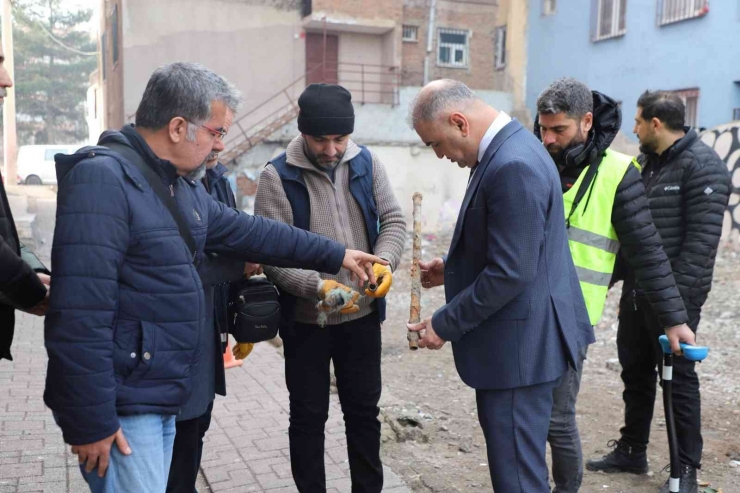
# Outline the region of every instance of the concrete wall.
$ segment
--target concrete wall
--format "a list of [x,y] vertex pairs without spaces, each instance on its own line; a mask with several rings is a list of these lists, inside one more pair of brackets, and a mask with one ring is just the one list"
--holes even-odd
[[329,15],[334,18],[354,19],[359,24],[366,24],[371,25],[373,20],[392,20],[395,22],[400,20],[402,15],[402,0],[312,0],[312,17],[320,18],[324,15]]
[[124,107],[126,115],[132,115],[135,111],[150,75],[159,66],[176,61],[187,61],[201,63],[224,76],[245,93],[245,110],[256,106],[305,73],[305,49],[298,0],[261,0],[249,1],[215,0],[125,0],[122,18],[125,35],[123,41],[123,57],[127,62],[124,78]]
[[591,43],[590,32],[593,0],[573,0],[569,2],[559,2],[556,15],[542,16],[542,1],[530,1],[528,41],[527,105],[534,112],[537,95],[551,82],[559,77],[572,76],[622,102],[625,115],[622,130],[632,137],[632,118],[638,97],[646,89],[673,89],[700,88],[698,115],[699,126],[712,127],[731,120],[733,108],[740,107],[740,64],[735,62],[740,59],[740,8],[736,0],[709,1],[710,11],[706,16],[664,26],[656,26],[656,0],[628,0],[626,17],[626,34],[621,37]]
[[448,230],[454,227],[466,188],[470,170],[464,170],[447,160],[439,160],[430,148],[415,146],[406,147],[392,146],[372,146],[372,148],[386,168],[395,194],[404,212],[409,230],[413,225],[413,208],[412,197],[415,192],[421,192],[424,197],[422,208],[422,227],[425,232]]

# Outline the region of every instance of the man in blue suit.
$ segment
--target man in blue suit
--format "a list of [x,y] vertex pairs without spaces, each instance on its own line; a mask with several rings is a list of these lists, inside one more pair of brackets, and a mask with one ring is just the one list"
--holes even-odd
[[408,328],[421,333],[420,346],[438,350],[448,341],[452,342],[456,366],[463,381],[476,390],[479,420],[485,436],[493,488],[496,493],[549,493],[545,452],[554,388],[569,364],[574,366],[580,344],[594,339],[568,246],[561,189],[556,167],[537,138],[514,120],[477,98],[463,83],[441,79],[426,86],[413,103],[411,117],[416,133],[441,158],[445,157],[462,168],[471,168],[471,175],[447,257],[422,264],[422,283],[426,289],[444,284],[447,303],[430,318]]

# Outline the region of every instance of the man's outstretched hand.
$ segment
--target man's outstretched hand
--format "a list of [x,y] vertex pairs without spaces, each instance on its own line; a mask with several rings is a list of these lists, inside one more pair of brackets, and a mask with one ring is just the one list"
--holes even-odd
[[373,270],[373,264],[377,263],[385,266],[390,263],[373,255],[360,251],[347,249],[345,255],[342,267],[349,271],[363,282],[368,282],[375,284],[377,280]]

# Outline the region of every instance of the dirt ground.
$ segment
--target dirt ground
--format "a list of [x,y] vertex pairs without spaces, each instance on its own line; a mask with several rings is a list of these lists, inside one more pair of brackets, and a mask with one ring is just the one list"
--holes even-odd
[[[408,350],[405,326],[409,313],[411,253],[407,250],[403,265],[398,269],[389,299],[389,317],[383,328],[383,396],[381,402],[384,419],[383,460],[403,477],[415,492],[478,492],[491,491],[484,439],[477,420],[474,391],[461,381],[456,372],[450,345],[437,352],[422,350],[414,352]],[[718,258],[713,289],[703,311],[699,342],[712,348],[708,359],[698,366],[702,390],[704,451],[700,480],[715,489],[728,493],[740,493],[740,466],[740,443],[740,389],[738,349],[740,338],[737,322],[740,316],[740,256],[726,250]],[[621,368],[616,360],[617,303],[621,290],[619,284],[610,292],[603,319],[596,330],[597,341],[590,349],[585,367],[577,411],[585,458],[599,457],[608,451],[607,442],[619,436],[618,431],[623,419]],[[649,475],[609,474],[586,472],[581,492],[656,493],[669,474],[661,470],[669,463],[661,396],[659,390],[648,452],[650,471]],[[444,252],[450,239],[448,234],[425,236],[423,258],[427,260]],[[438,288],[422,293],[422,316],[429,316],[445,302],[443,290]]]

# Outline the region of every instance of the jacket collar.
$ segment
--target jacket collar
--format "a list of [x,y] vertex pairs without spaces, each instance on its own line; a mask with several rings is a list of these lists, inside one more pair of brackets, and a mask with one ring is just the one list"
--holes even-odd
[[685,127],[686,135],[683,137],[677,140],[667,149],[663,153],[659,155],[655,153],[648,153],[644,155],[648,162],[661,166],[674,160],[681,154],[695,144],[699,137],[697,131],[689,127]]
[[[167,184],[174,184],[179,176],[175,167],[170,161],[159,158],[140,134],[135,129],[133,125],[125,125],[120,131],[127,140],[130,146],[138,153],[143,156],[146,163],[154,169]],[[185,180],[191,183],[192,184],[191,180]]]
[[228,170],[228,168],[219,162],[212,168],[207,170],[206,173],[208,177],[209,183],[213,184],[220,180],[225,174]]
[[693,145],[698,139],[698,133],[693,129],[685,127],[686,135],[678,140],[661,155],[661,157],[665,156],[665,160],[669,161],[673,159],[678,155],[682,153]]

